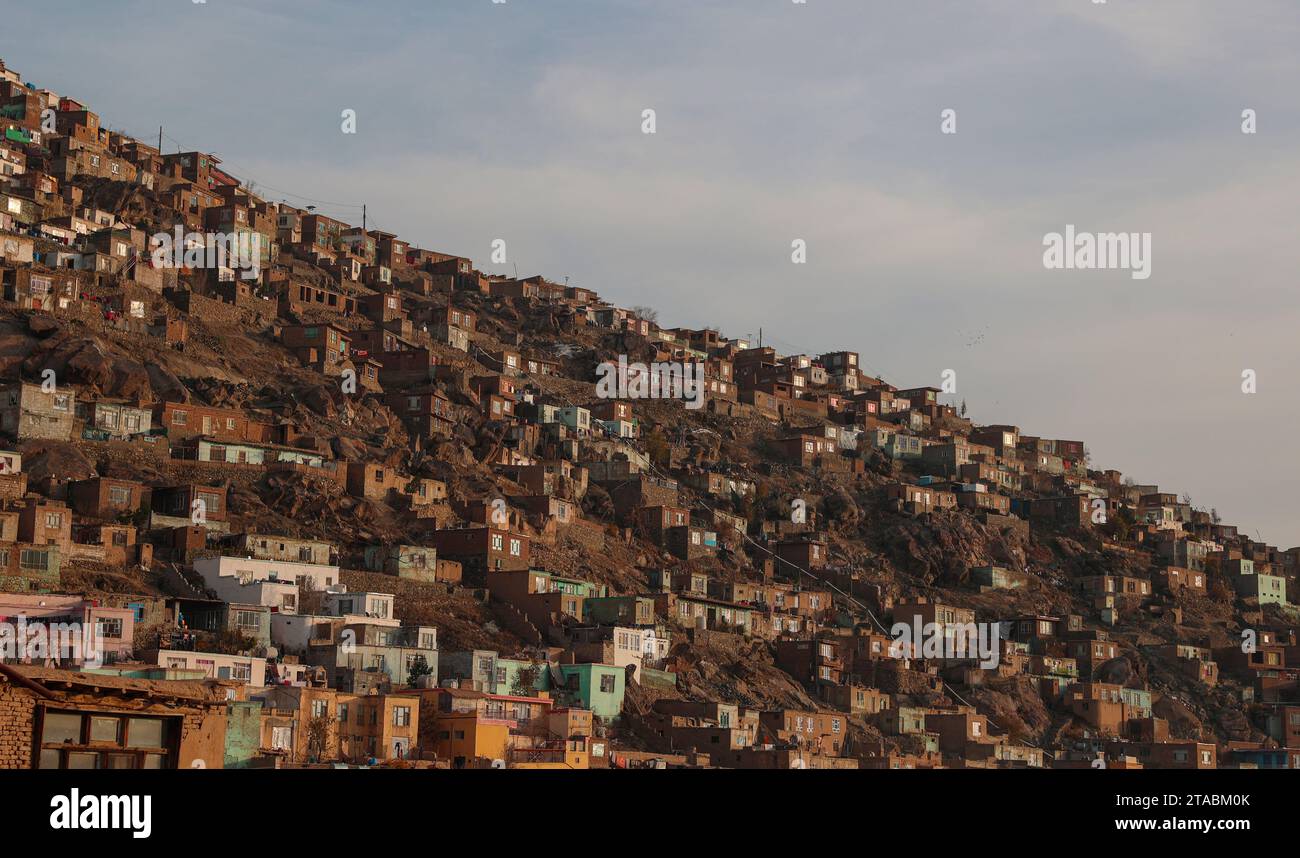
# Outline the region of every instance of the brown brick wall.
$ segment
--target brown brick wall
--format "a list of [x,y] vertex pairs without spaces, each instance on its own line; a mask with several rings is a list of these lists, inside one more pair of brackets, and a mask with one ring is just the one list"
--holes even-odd
[[0,683],[0,769],[26,769],[32,766],[31,754],[33,740],[34,708],[34,695],[30,691],[7,683]]

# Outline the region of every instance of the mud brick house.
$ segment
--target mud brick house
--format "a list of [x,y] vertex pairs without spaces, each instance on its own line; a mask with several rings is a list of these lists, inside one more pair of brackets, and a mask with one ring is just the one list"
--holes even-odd
[[892,702],[890,695],[878,689],[851,684],[837,685],[822,684],[818,688],[822,700],[842,711],[853,715],[866,716],[876,715],[891,708]]
[[674,527],[691,525],[691,515],[690,510],[684,507],[660,505],[642,507],[636,511],[636,520],[648,538],[662,546],[667,530]]
[[871,437],[873,445],[879,448],[889,458],[899,460],[919,460],[923,454],[924,444],[923,439],[914,435],[909,435],[899,431],[889,432],[877,431],[872,433]]
[[653,477],[646,474],[634,474],[623,480],[604,485],[614,504],[615,511],[619,520],[626,523],[632,520],[637,509],[648,506],[678,506],[679,497],[676,481]]
[[18,540],[37,545],[49,545],[58,547],[63,555],[67,554],[71,541],[72,511],[63,502],[35,498],[22,501],[23,505],[19,510]]
[[949,477],[956,476],[961,468],[971,462],[972,446],[964,441],[959,440],[947,443],[934,444],[924,447],[921,453],[921,462],[928,472],[936,473]]
[[547,495],[532,495],[530,496],[514,496],[510,499],[512,503],[522,508],[529,519],[539,530],[554,522],[556,526],[572,524],[582,516],[578,505],[568,500]]
[[490,394],[482,400],[481,405],[482,412],[490,420],[500,420],[513,421],[515,414],[515,403],[513,399],[494,394]]
[[1185,675],[1212,687],[1217,686],[1219,674],[1219,666],[1212,658],[1211,649],[1183,644],[1170,644],[1153,648],[1153,651],[1165,658],[1172,659]]
[[788,578],[792,573],[790,565],[806,572],[824,567],[829,561],[829,550],[826,541],[816,537],[802,537],[793,539],[777,541],[772,544],[772,550],[783,563],[778,564],[777,574]]
[[689,526],[678,526],[667,529],[664,535],[664,546],[670,554],[683,560],[692,561],[706,557],[717,551],[717,533],[700,528]]
[[914,515],[928,513],[938,510],[951,509],[957,507],[957,497],[955,493],[942,490],[935,486],[921,486],[902,483],[892,483],[885,487],[885,496],[892,504],[896,510]]
[[437,356],[427,348],[399,341],[396,348],[384,350],[367,350],[367,355],[381,363],[380,382],[384,388],[404,388],[417,385],[425,385],[432,381],[439,362]]
[[0,284],[3,288],[4,300],[17,304],[22,309],[51,312],[67,308],[75,299],[77,292],[76,274],[69,271],[47,271],[30,268],[0,269]]
[[800,710],[773,710],[761,712],[759,716],[759,734],[764,743],[770,742],[779,745],[793,745],[812,749],[818,753],[834,756],[840,756],[847,737],[848,726],[846,717],[838,713],[823,713]]
[[1077,638],[1066,641],[1066,651],[1076,660],[1082,677],[1090,677],[1094,669],[1119,655],[1119,647],[1117,643],[1108,639],[1105,632],[1100,630],[1090,630]]
[[229,538],[234,553],[258,559],[300,562],[327,565],[333,562],[338,550],[332,543],[316,540],[299,539],[280,535],[246,532]]
[[44,206],[29,196],[25,196],[9,191],[0,191],[0,211],[4,211],[16,227],[25,231],[41,221],[44,213]]
[[214,681],[158,681],[0,664],[0,768],[135,768],[176,769],[224,767],[227,700],[240,692],[233,683]]
[[1018,427],[1010,425],[991,425],[974,429],[969,435],[970,442],[992,448],[994,455],[1000,457],[1013,459],[1017,457],[1017,451],[1020,440],[1020,431]]
[[357,298],[338,289],[317,286],[302,282],[288,284],[279,296],[277,312],[282,316],[289,317],[322,311],[335,315],[349,317],[357,314],[358,306]]
[[1028,644],[1033,651],[1038,651],[1060,638],[1061,618],[1044,615],[1021,615],[1001,622],[1003,637],[1013,641]]
[[92,402],[79,402],[77,406],[78,416],[85,421],[88,438],[91,430],[102,439],[127,440],[139,435],[149,435],[152,424],[152,413],[150,409],[121,402],[97,400]]
[[842,683],[845,664],[842,652],[842,642],[834,638],[822,638],[814,640],[777,640],[775,644],[776,664],[796,679],[808,685],[828,684],[837,685]]
[[193,484],[175,486],[156,487],[151,490],[151,527],[186,527],[196,523],[212,529],[225,530],[227,517],[226,488]]
[[347,464],[346,484],[348,493],[353,496],[413,507],[425,506],[445,500],[447,496],[446,484],[439,480],[402,474],[393,468],[365,463],[352,462]]
[[0,501],[13,500],[19,499],[26,495],[28,488],[28,477],[25,473],[9,471],[0,468]]
[[486,584],[493,597],[513,607],[535,626],[528,634],[538,642],[542,639],[537,631],[565,622],[584,619],[586,597],[599,591],[583,582],[562,579],[534,570],[494,572],[486,576]]
[[1205,570],[1208,548],[1206,544],[1198,540],[1177,537],[1169,532],[1156,540],[1154,547],[1157,558],[1163,562],[1190,570],[1201,572]]
[[[33,261],[34,240],[31,238],[8,233],[0,235],[0,260],[10,264],[25,264],[30,265]],[[5,274],[12,277],[16,272],[12,269],[4,269]],[[4,295],[5,300],[15,300],[0,292]],[[7,286],[9,282],[5,281],[2,285]]]
[[492,527],[473,527],[435,531],[431,538],[439,556],[460,562],[468,580],[482,584],[490,572],[527,570],[529,566],[530,540],[526,536]]
[[656,613],[678,625],[703,630],[721,631],[752,636],[770,637],[770,626],[765,612],[755,606],[731,602],[683,591],[676,593],[661,593],[655,596]]
[[1114,753],[1125,753],[1135,757],[1144,768],[1153,768],[1181,770],[1204,769],[1214,769],[1218,767],[1218,750],[1215,744],[1184,741],[1146,741],[1138,742],[1115,743],[1107,747]]
[[0,544],[0,589],[10,592],[47,592],[58,587],[60,583],[61,555],[58,545],[41,545],[13,542]]
[[1009,492],[1016,492],[1021,489],[1022,481],[1021,474],[1014,469],[1002,464],[996,464],[989,461],[974,461],[959,466],[957,476],[963,482],[970,482],[981,483],[992,489],[999,489]]
[[302,364],[314,367],[328,374],[333,374],[339,364],[348,357],[351,340],[350,330],[336,324],[322,324],[320,325],[286,325],[281,330],[281,342],[294,353]]
[[136,481],[96,477],[91,479],[71,481],[68,485],[68,499],[73,510],[79,515],[102,519],[112,519],[136,513],[148,499],[149,491],[144,485]]
[[969,744],[991,744],[987,717],[975,713],[972,709],[965,707],[958,707],[954,710],[940,710],[928,711],[925,715],[925,730],[937,734],[939,751],[965,757]]
[[584,620],[601,625],[640,626],[649,626],[655,624],[656,610],[654,599],[644,596],[623,595],[619,596],[595,596],[587,598],[584,603]]
[[656,737],[658,746],[693,750],[715,756],[722,754],[741,754],[753,746],[760,731],[748,709],[742,717],[733,706],[714,707],[707,705],[668,706],[668,704],[686,702],[660,700],[646,718],[646,726]]
[[950,627],[962,627],[974,625],[976,618],[975,610],[966,608],[961,608],[931,600],[926,597],[919,596],[909,599],[900,600],[894,605],[893,618],[894,623],[905,623],[911,626],[919,625],[922,629],[930,623],[946,630]]
[[1079,579],[1080,588],[1086,593],[1097,595],[1133,596],[1145,598],[1152,594],[1152,586],[1150,580],[1126,576],[1106,576],[1086,576]]
[[971,578],[980,586],[992,589],[1019,589],[1029,586],[1030,577],[1028,574],[996,566],[982,566],[970,569]]
[[414,436],[424,439],[448,436],[453,430],[458,417],[455,408],[448,397],[438,389],[387,394],[384,401],[403,422]]
[[202,462],[239,465],[261,465],[271,468],[289,469],[304,468],[324,474],[337,474],[340,465],[327,459],[317,452],[299,448],[251,442],[230,442],[201,437],[197,437],[173,448],[174,458]]
[[92,523],[74,525],[73,540],[69,547],[68,560],[74,562],[83,558],[119,567],[130,566],[148,562],[152,557],[152,544],[137,542],[137,531],[134,525]]
[[1218,648],[1214,649],[1214,659],[1228,675],[1247,679],[1273,673],[1279,673],[1287,669],[1286,647],[1276,643],[1268,643],[1260,640],[1252,652],[1244,652],[1241,645]]
[[959,489],[971,489],[957,492],[957,503],[960,508],[992,513],[1005,516],[1010,514],[1010,498],[1005,495],[984,491],[984,486],[977,484],[956,484]]
[[201,436],[215,441],[235,443],[265,441],[268,430],[265,426],[249,419],[242,410],[217,408],[194,403],[166,402],[154,409],[159,425],[172,440],[187,440]]
[[820,434],[801,434],[776,440],[775,445],[783,460],[804,467],[813,467],[821,464],[823,457],[838,457],[840,450],[837,442]]
[[0,386],[0,429],[10,436],[19,440],[37,439],[66,441],[71,439],[75,418],[75,395],[71,387],[46,391],[41,385],[24,382],[12,382]]
[[436,549],[424,546],[400,544],[396,545],[375,545],[366,548],[364,558],[366,568],[375,571],[379,571],[399,578],[430,583],[436,582],[458,584],[462,577],[461,565],[453,561],[439,560]]
[[1101,733],[1113,736],[1124,736],[1129,720],[1150,717],[1150,693],[1111,684],[1084,682],[1069,686],[1066,690],[1065,706],[1072,713]]

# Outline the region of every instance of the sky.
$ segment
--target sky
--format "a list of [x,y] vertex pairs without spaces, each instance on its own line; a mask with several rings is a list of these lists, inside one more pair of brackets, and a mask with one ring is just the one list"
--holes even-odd
[[[1087,441],[1092,464],[1183,495],[1249,534],[1285,548],[1300,544],[1294,487],[1300,486],[1300,362],[1296,224],[1300,185],[1300,5],[1291,0],[907,0],[443,0],[344,2],[293,0],[119,0],[97,3],[48,0],[6,8],[0,56],[33,83],[86,102],[107,126],[154,142],[164,126],[164,151],[207,150],[264,195],[358,223],[365,202],[370,224],[425,247],[470,257],[487,273],[538,275],[592,289],[619,306],[651,305],[665,326],[718,326],[727,336],[757,336],[784,353],[858,350],[864,368],[902,387],[938,385],[949,368],[974,421],[1018,424],[1026,434]],[[1043,237],[1070,224],[1081,232],[1151,234],[1151,277],[1140,281],[1125,270],[1048,270]],[[493,240],[506,241],[507,265],[490,262]],[[342,133],[342,111],[356,111],[356,134]],[[792,262],[792,241],[806,241],[806,263]],[[942,133],[943,110],[955,111],[955,133]],[[1255,134],[1242,133],[1244,110],[1255,111]],[[655,134],[643,133],[644,110],[655,110]],[[1255,370],[1256,393],[1242,392],[1245,370]]]

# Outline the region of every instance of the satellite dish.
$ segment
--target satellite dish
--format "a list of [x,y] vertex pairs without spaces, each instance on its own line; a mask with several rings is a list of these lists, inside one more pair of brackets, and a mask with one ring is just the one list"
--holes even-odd
[[505,761],[501,759],[494,759],[491,764],[491,768],[496,769],[505,769],[506,765]]
[[805,761],[802,759],[796,759],[792,761],[790,768],[793,769],[806,769],[807,767]]

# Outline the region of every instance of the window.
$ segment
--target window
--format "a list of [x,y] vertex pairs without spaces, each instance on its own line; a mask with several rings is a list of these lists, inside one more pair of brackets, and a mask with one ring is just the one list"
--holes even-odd
[[323,699],[312,700],[311,709],[311,714],[313,718],[323,718],[327,716],[328,712],[328,701]]
[[46,551],[35,549],[22,549],[20,556],[20,568],[24,570],[33,571],[46,571],[48,567],[48,555]]
[[127,487],[114,486],[109,489],[110,502],[115,505],[119,505],[128,503],[130,499],[130,491]]
[[393,708],[393,726],[400,727],[410,726],[410,715],[411,711],[410,707],[404,706],[399,706]]
[[614,693],[615,689],[615,676],[608,674],[600,676],[600,689],[601,693]]
[[43,768],[83,769],[120,768],[165,768],[174,766],[173,754],[170,749],[168,721],[160,718],[135,717],[108,713],[86,713],[46,711],[41,718],[40,747],[37,766]]

